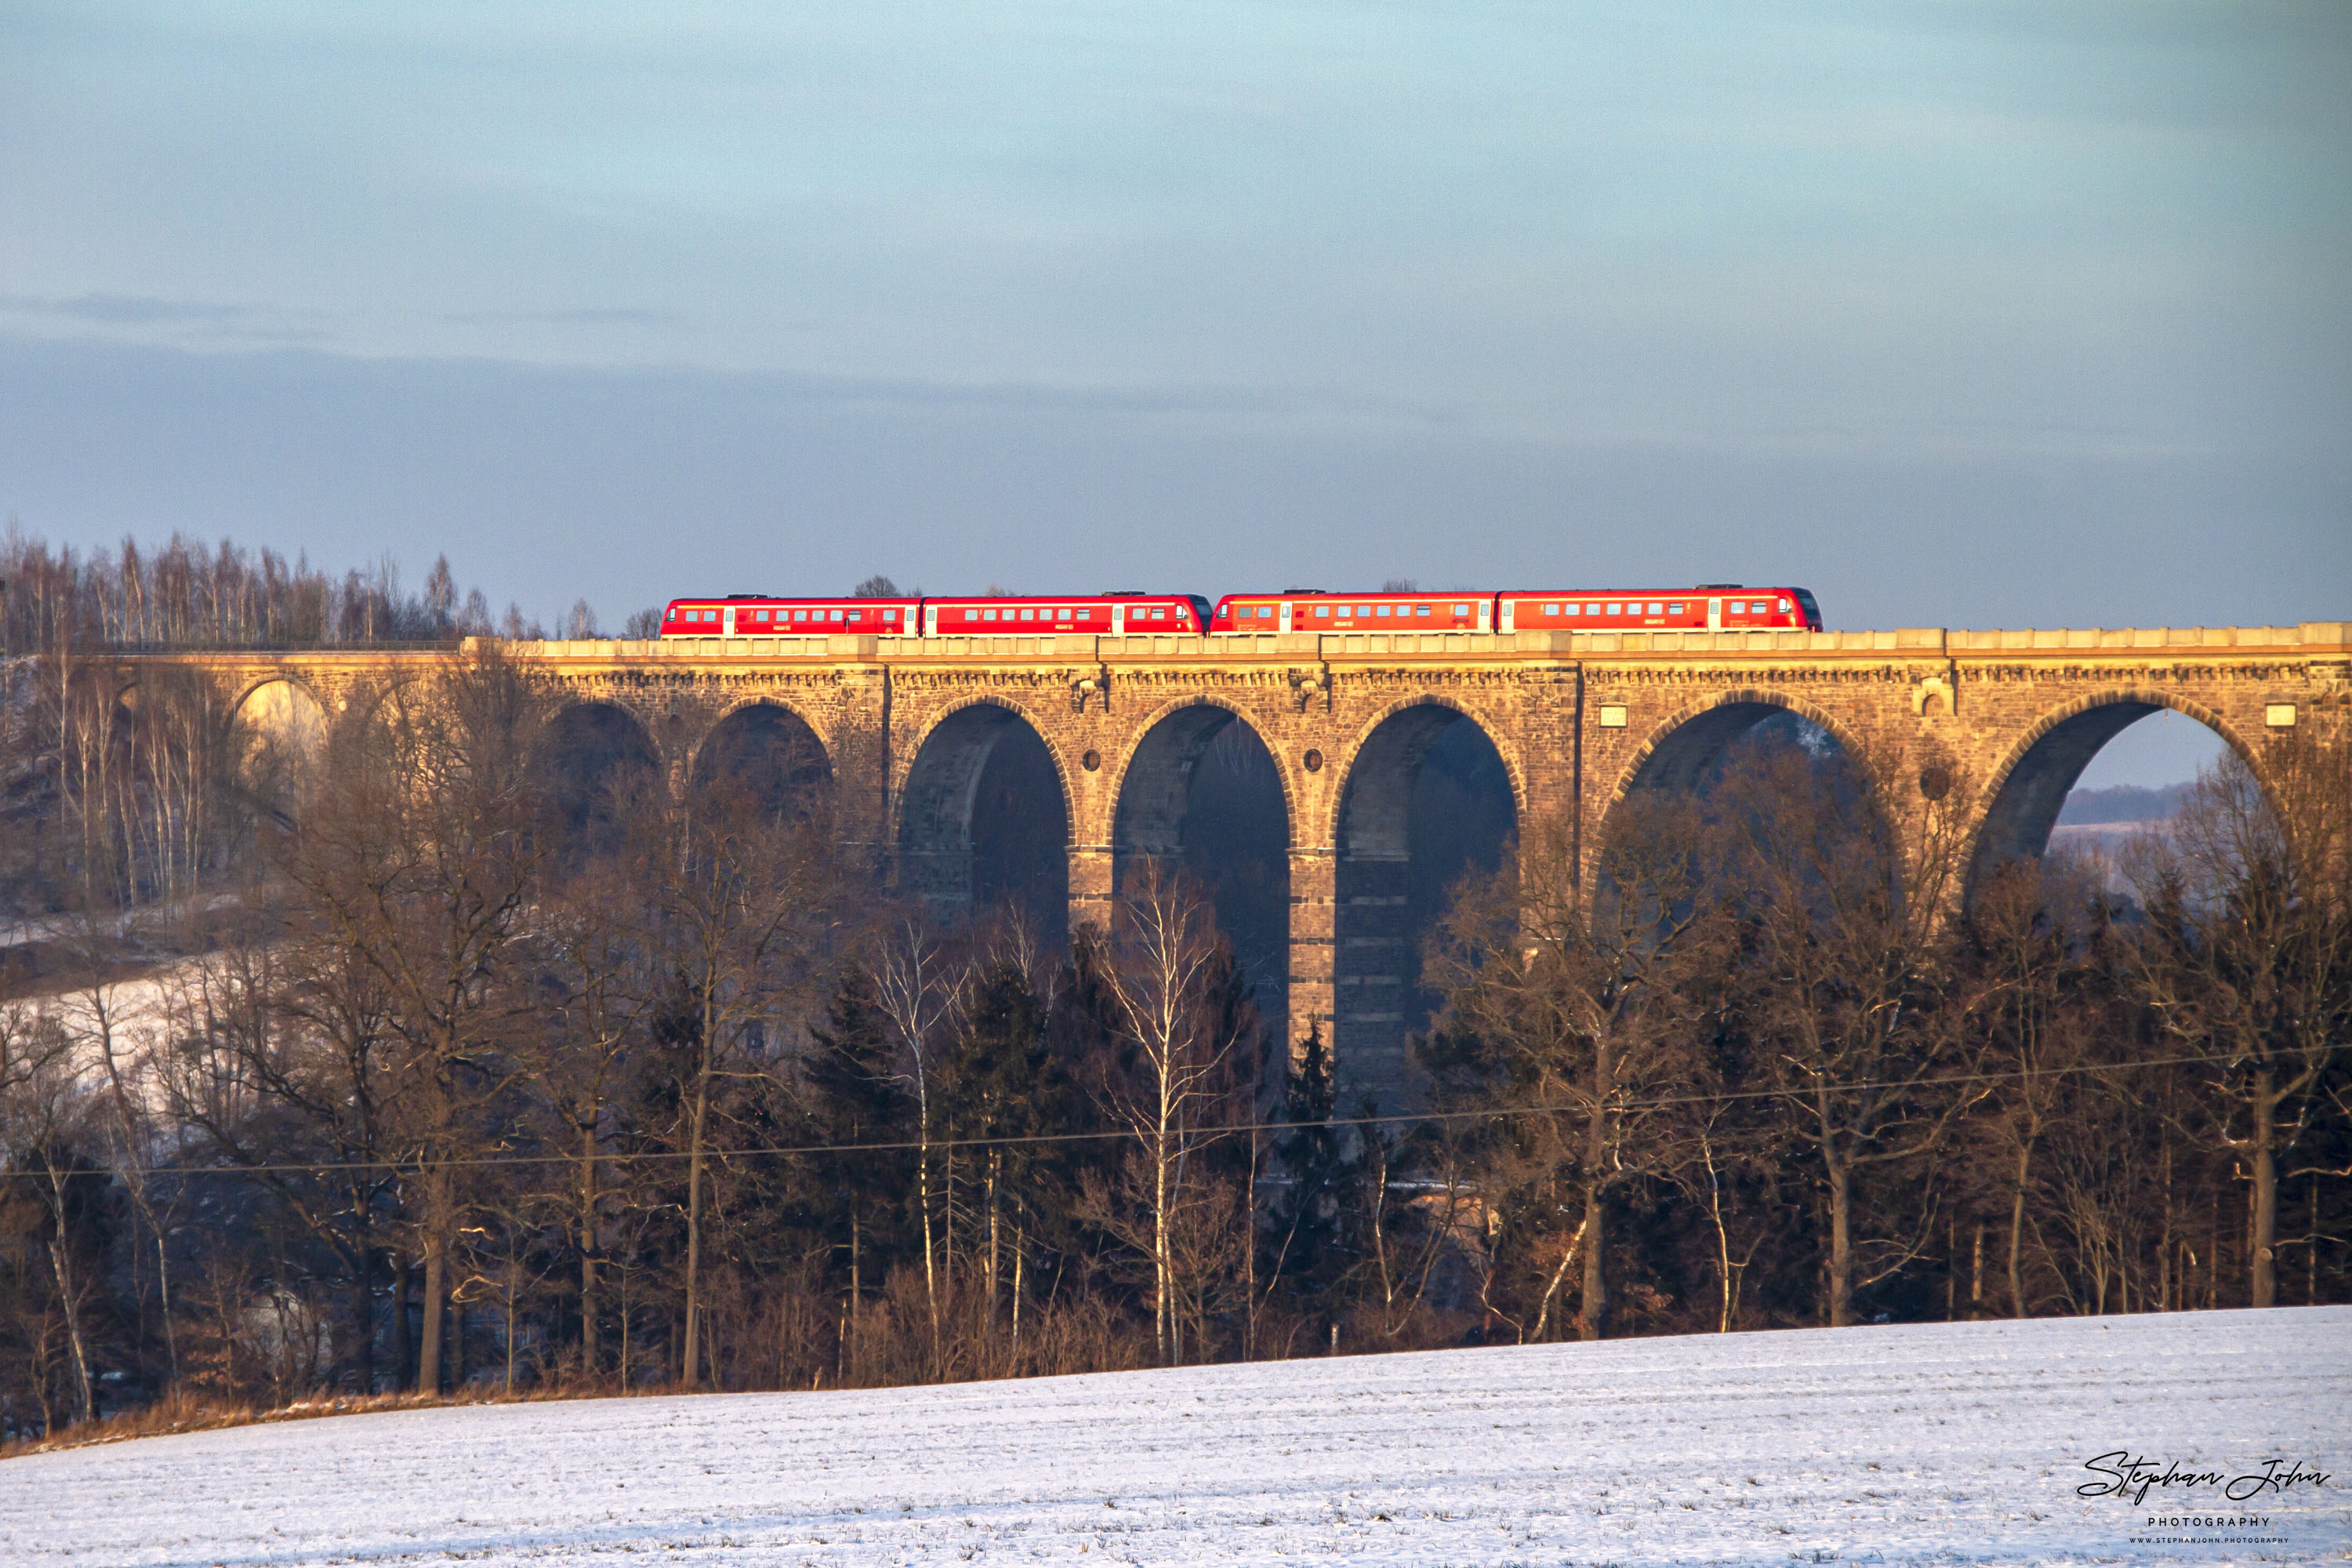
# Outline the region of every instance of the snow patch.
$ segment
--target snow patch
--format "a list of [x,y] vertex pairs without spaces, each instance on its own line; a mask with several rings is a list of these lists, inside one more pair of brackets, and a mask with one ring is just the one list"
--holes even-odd
[[[1847,1329],[1361,1357],[869,1392],[724,1395],[430,1409],[163,1437],[26,1458],[0,1465],[0,1560],[12,1564],[588,1563],[659,1554],[664,1562],[851,1564],[991,1562],[1495,1563],[2306,1562],[2352,1552],[2345,1412],[2352,1410],[2352,1307],[2101,1319]],[[2202,1492],[2146,1503],[2077,1495],[2090,1458],[2116,1450],[2238,1475],[2279,1457],[2329,1474],[2327,1485],[2235,1505]],[[2269,1543],[2135,1544],[2148,1514],[2182,1506],[2267,1517]]]

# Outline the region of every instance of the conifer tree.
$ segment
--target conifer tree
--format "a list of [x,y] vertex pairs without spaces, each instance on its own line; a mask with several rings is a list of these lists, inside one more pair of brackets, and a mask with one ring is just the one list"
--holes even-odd
[[1355,1179],[1340,1130],[1332,1124],[1337,1104],[1330,1053],[1317,1025],[1302,1043],[1301,1057],[1286,1092],[1279,1118],[1286,1127],[1274,1142],[1283,1184],[1269,1209],[1265,1246],[1269,1255],[1268,1270],[1302,1311],[1330,1313],[1336,1307],[1334,1293],[1349,1268],[1342,1200]]
[[851,1312],[880,1283],[901,1246],[904,1200],[910,1188],[911,1163],[905,1150],[870,1147],[910,1140],[911,1099],[894,1068],[887,1021],[880,1011],[871,974],[861,965],[845,972],[829,1005],[826,1027],[810,1029],[813,1047],[801,1063],[814,1141],[832,1147],[814,1159],[812,1213],[845,1277]]

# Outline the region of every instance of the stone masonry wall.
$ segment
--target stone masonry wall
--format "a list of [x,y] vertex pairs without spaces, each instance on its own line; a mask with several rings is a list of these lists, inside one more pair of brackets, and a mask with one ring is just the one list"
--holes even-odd
[[[885,639],[848,637],[509,645],[532,677],[575,701],[610,704],[633,717],[677,782],[717,728],[746,705],[775,704],[803,720],[831,762],[845,836],[906,887],[951,902],[969,883],[970,796],[992,746],[1017,723],[1042,740],[1066,797],[1071,922],[1104,921],[1122,863],[1181,847],[1187,772],[1219,726],[1248,724],[1274,760],[1287,815],[1289,888],[1288,1037],[1322,1027],[1348,1087],[1409,1100],[1413,1080],[1403,1032],[1405,803],[1430,741],[1455,714],[1480,726],[1502,758],[1519,815],[1568,814],[1589,859],[1613,805],[1633,789],[1685,784],[1752,722],[1787,710],[1821,725],[1877,772],[1883,797],[1898,805],[1958,789],[1982,864],[2002,854],[2039,854],[2063,795],[2097,746],[2139,715],[2169,707],[2210,726],[2260,770],[2266,739],[2291,730],[2344,743],[2352,717],[2352,626],[2336,621],[2285,627],[2101,631],[1384,635]],[[437,656],[323,654],[150,656],[207,668],[237,697],[282,679],[332,710],[350,688]]]

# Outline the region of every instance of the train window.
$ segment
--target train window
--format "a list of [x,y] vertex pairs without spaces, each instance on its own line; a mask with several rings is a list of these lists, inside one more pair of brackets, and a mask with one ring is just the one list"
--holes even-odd
[[1776,601],[1777,608],[1780,613],[1788,613],[1791,607],[1789,600],[1783,598]]
[[1315,616],[1318,618],[1328,618],[1331,613],[1330,605],[1319,605],[1315,607]]
[[1607,614],[1613,616],[1622,615],[1624,607],[1622,604],[1612,602],[1607,607]]
[[1385,604],[1378,605],[1375,616],[1380,618],[1387,618],[1391,616],[1393,613],[1392,606]]
[[[1560,605],[1557,604],[1546,604],[1541,606],[1541,614],[1546,616],[1556,616],[1561,613]],[[1458,607],[1456,613],[1461,613]]]
[[1258,613],[1260,618],[1274,618],[1276,615],[1276,607],[1270,605],[1260,606]]
[[1647,605],[1646,614],[1652,616],[1657,616],[1664,614],[1664,606],[1662,602],[1649,602]]
[[852,623],[862,622],[864,611],[856,609],[846,612],[845,619]]

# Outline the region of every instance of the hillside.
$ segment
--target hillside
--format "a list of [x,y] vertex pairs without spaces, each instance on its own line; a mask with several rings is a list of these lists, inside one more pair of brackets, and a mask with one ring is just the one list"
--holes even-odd
[[[2344,1481],[2352,1470],[2352,1307],[2251,1312],[1815,1331],[1356,1358],[888,1391],[661,1398],[436,1410],[300,1422],[34,1456],[0,1466],[0,1559],[12,1563],[583,1563],[633,1560],[834,1563],[1019,1561],[1491,1563],[2308,1561],[2352,1549]],[[2239,1476],[2282,1458],[2330,1479],[2232,1506],[2213,1488],[2173,1493],[2169,1506],[2267,1519],[2251,1530],[2189,1530],[2200,1545],[2136,1544],[2134,1529],[2163,1504],[2076,1496],[2087,1459],[2116,1450]]]

